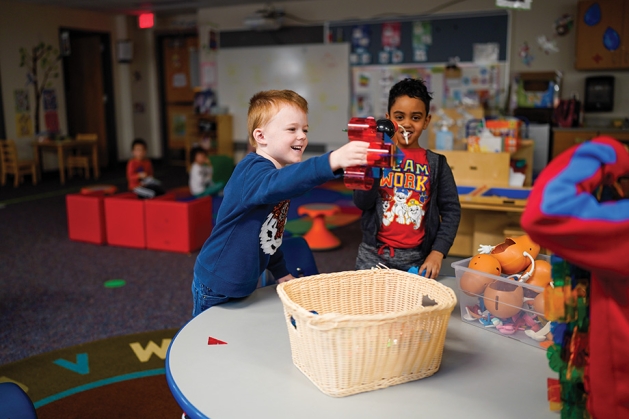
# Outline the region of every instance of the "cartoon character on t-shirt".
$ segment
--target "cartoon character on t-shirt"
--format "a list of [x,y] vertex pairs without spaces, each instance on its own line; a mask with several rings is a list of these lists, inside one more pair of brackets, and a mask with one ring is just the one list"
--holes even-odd
[[392,208],[392,212],[396,217],[395,221],[400,224],[408,224],[407,219],[409,218],[407,201],[413,191],[405,188],[400,188],[396,187],[394,190],[394,204]]
[[394,218],[394,214],[391,207],[392,197],[383,190],[380,190],[383,208],[383,219],[382,221],[383,225],[388,226],[392,223]]
[[421,205],[419,201],[415,199],[411,199],[408,203],[409,224],[412,223],[415,230],[419,229],[422,220],[425,212]]

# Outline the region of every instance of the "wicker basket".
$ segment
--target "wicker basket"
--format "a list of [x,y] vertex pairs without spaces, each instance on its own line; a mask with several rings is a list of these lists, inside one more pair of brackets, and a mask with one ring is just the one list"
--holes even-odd
[[278,285],[277,291],[283,304],[294,364],[326,395],[341,397],[428,377],[436,372],[440,366],[449,318],[456,304],[456,297],[454,291],[433,280],[398,270],[375,269],[316,275],[297,279]]

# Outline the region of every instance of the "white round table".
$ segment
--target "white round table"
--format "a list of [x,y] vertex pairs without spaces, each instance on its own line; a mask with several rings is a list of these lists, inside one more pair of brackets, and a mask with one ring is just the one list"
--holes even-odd
[[[559,418],[548,408],[546,378],[558,376],[549,369],[545,351],[506,337],[491,333],[462,322],[458,305],[454,311],[449,323],[441,367],[435,375],[415,381],[341,398],[335,398],[325,395],[293,365],[283,308],[274,285],[256,290],[250,297],[210,308],[186,324],[171,341],[166,360],[166,373],[168,384],[176,400],[190,418],[239,419],[258,417],[296,419],[346,418],[374,419],[397,418],[480,418],[530,419]],[[455,278],[445,278],[440,282],[455,289]]]

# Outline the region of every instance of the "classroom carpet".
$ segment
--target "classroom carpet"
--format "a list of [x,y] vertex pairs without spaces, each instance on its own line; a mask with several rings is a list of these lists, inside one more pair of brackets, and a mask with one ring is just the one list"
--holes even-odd
[[167,329],[159,331],[139,333],[100,340],[34,356],[0,367],[0,381],[12,381],[21,386],[26,392],[35,406],[38,419],[65,419],[158,418],[180,418],[182,411],[174,399],[167,385],[164,367],[164,363],[168,347],[178,329]]

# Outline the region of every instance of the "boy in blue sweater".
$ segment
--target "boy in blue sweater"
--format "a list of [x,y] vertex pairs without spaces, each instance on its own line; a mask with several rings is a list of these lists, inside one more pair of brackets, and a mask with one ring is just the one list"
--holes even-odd
[[259,277],[266,268],[280,283],[293,279],[287,269],[280,247],[289,206],[289,200],[302,194],[318,185],[342,175],[342,168],[367,164],[368,142],[353,141],[334,151],[300,162],[307,145],[308,120],[307,115],[308,109],[306,100],[295,92],[288,90],[271,90],[257,93],[251,98],[248,113],[248,128],[249,142],[255,149],[255,153],[248,154],[236,167],[224,190],[224,198],[218,213],[214,229],[202,248],[196,260],[192,285],[193,303],[193,317],[215,305],[226,302],[230,299],[248,296],[256,289]]

